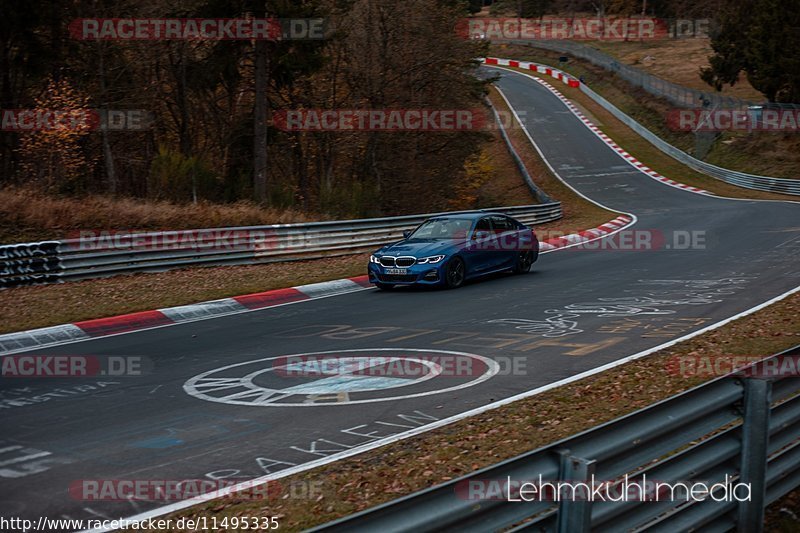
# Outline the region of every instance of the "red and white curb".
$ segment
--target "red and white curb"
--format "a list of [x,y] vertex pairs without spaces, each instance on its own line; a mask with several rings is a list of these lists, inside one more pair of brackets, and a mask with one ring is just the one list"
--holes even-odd
[[540,242],[540,251],[549,251],[587,242],[613,233],[625,227],[633,222],[633,217],[626,215],[620,215],[614,219],[595,228],[564,236],[550,239]]
[[234,314],[296,302],[315,299],[368,289],[372,287],[366,275],[356,277],[274,290],[193,304],[128,314],[0,335],[0,354],[5,354],[81,340],[106,336],[220,316]]
[[[800,287],[796,287],[763,303],[698,330],[645,350],[527,391],[396,434],[384,437],[376,437],[367,443],[350,447],[344,450],[304,463],[226,487],[214,492],[175,502],[125,518],[130,523],[143,522],[183,510],[190,507],[242,491],[250,491],[255,487],[325,466],[412,438],[449,425],[552,390],[624,365],[716,329],[738,319],[749,315],[786,298],[800,291]],[[101,533],[116,530],[110,526],[104,526],[95,529],[85,530],[79,533]],[[317,475],[325,475],[324,471]]]
[[[649,168],[622,148],[618,144],[595,125],[568,99],[564,96],[554,87],[547,82],[535,76],[530,76],[535,80],[549,90],[567,106],[573,114],[577,116],[586,126],[606,144],[614,150],[631,165],[650,177],[667,185],[698,194],[713,196],[709,191],[681,183],[668,178]],[[483,62],[488,65],[506,66],[524,69],[546,74],[560,80],[571,87],[580,87],[581,82],[562,72],[550,67],[529,62],[495,58],[483,58]]]
[[[372,287],[367,275],[287,288],[198,303],[78,322],[0,335],[0,355],[57,345],[77,341],[114,335],[244,312],[364,290]],[[580,232],[546,240],[540,243],[540,251],[545,252],[572,246],[602,237],[619,230],[632,222],[633,218],[627,215],[622,215],[598,227]]]
[[486,57],[481,59],[482,62],[488,65],[506,66],[516,68],[526,69],[535,72],[548,75],[563,82],[565,84],[571,87],[580,87],[580,81],[565,73],[551,67],[530,62],[513,60],[507,59]]

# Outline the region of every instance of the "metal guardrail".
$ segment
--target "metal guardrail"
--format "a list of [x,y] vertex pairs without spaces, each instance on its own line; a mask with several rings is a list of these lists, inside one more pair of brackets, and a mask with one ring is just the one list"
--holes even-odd
[[749,106],[758,105],[768,105],[773,108],[792,109],[800,109],[800,104],[785,103],[787,104],[772,103],[766,104],[722,95],[712,91],[703,91],[686,87],[663,79],[621,62],[616,58],[584,44],[566,40],[536,40],[535,42],[527,41],[510,41],[516,44],[545,49],[562,53],[568,53],[576,57],[587,60],[593,64],[618,75],[633,85],[639,87],[656,96],[663,97],[675,105],[693,108],[716,107],[728,109],[739,109],[746,110]]
[[[754,533],[761,530],[765,507],[800,484],[800,377],[769,378],[757,371],[769,369],[776,359],[800,354],[799,346],[758,363],[754,374],[732,374],[714,380],[650,406],[584,432],[456,479],[318,527],[315,531],[380,532],[476,531],[537,531],[573,533],[592,531],[730,531]],[[558,501],[508,501],[505,487],[497,499],[469,499],[470,487],[485,487],[490,480],[508,486],[508,480],[522,482],[542,480],[578,483],[594,475],[596,480],[621,480],[627,474],[631,483],[647,479],[664,483],[692,482],[715,483],[726,481],[749,484],[751,489],[749,502],[703,500],[591,501],[587,498],[563,498]]]
[[618,119],[663,152],[694,170],[737,186],[762,191],[794,195],[800,195],[800,177],[796,179],[779,178],[749,174],[719,167],[698,159],[675,147],[662,139],[622,111],[591,89],[584,83],[580,83],[580,90],[607,110]]
[[[661,151],[689,167],[699,172],[734,185],[751,189],[790,195],[800,195],[800,179],[779,178],[749,174],[719,167],[698,159],[671,145],[619,109],[603,97],[591,89],[584,83],[579,83],[580,90]],[[550,66],[528,61],[517,61],[518,64],[538,65],[543,69],[549,69],[554,77],[563,76],[575,77]],[[498,60],[500,66],[507,66],[508,60]]]
[[[124,234],[91,234],[83,238],[0,246],[0,288],[111,276],[120,274],[149,271],[160,271],[191,266],[206,266],[265,263],[347,255],[368,251],[401,238],[404,230],[413,228],[429,217],[448,213],[425,214],[380,218],[306,223]],[[485,210],[509,214],[526,224],[540,224],[562,218],[561,202],[551,202],[545,204],[494,208]]]
[[525,182],[531,192],[537,201],[541,203],[550,203],[554,201],[544,190],[537,186],[527,169],[519,154],[516,150],[505,128],[497,110],[488,97],[485,100],[492,111],[496,124],[509,152]]

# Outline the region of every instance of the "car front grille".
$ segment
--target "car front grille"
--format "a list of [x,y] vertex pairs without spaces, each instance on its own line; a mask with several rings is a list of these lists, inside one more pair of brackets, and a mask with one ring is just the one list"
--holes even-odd
[[411,256],[402,256],[398,257],[390,256],[384,256],[380,258],[380,264],[385,267],[393,267],[406,268],[412,266],[416,263],[416,258]]

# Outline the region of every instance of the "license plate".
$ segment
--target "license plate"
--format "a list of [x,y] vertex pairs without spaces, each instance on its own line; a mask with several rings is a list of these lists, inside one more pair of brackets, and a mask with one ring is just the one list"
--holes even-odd
[[403,275],[407,274],[407,269],[401,268],[386,268],[385,270],[385,274],[394,275]]

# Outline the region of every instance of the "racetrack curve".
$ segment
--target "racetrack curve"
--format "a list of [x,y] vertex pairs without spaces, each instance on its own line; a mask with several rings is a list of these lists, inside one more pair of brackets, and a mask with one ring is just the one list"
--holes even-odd
[[[691,193],[660,183],[635,169],[599,139],[548,90],[527,76],[503,70],[497,83],[551,165],[571,187],[611,209],[634,214],[638,220],[631,229],[659,244],[658,249],[637,251],[568,249],[542,255],[530,275],[502,275],[452,291],[400,290],[389,292],[367,290],[256,311],[75,343],[29,353],[146,356],[154,366],[146,376],[102,379],[1,379],[0,499],[4,517],[127,517],[165,504],[161,502],[79,500],[67,493],[77,480],[122,479],[176,480],[221,477],[244,480],[287,469],[512,396],[635,354],[742,312],[800,285],[800,203],[723,199]],[[373,390],[347,394],[344,380],[317,381],[265,372],[271,361],[234,365],[291,354],[366,349],[348,354],[414,356],[421,350],[467,353],[497,361],[497,365],[472,358],[474,374],[414,380],[376,379],[364,387]],[[675,249],[691,231],[705,239],[694,249]],[[260,395],[238,388],[244,376],[263,390]],[[49,393],[48,401],[23,401]],[[508,372],[510,360],[516,362],[516,372]]]

